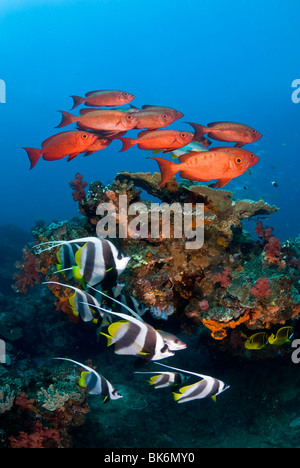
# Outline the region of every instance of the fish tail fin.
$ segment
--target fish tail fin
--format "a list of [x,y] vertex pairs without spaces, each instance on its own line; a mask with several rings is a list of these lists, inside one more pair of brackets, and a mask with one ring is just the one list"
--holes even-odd
[[197,140],[202,138],[204,134],[208,132],[209,129],[206,126],[198,124],[199,123],[186,122],[193,127],[195,131],[193,140]]
[[122,140],[123,145],[122,149],[118,152],[122,152],[127,150],[136,144],[137,140],[133,138],[120,138],[121,142]]
[[62,118],[61,123],[57,126],[54,128],[60,128],[66,126],[75,122],[80,118],[78,117],[73,115],[67,112],[63,111],[58,111],[62,113]]
[[70,96],[72,97],[73,101],[74,101],[73,106],[71,109],[72,110],[80,105],[86,101],[86,98],[84,97],[77,96],[75,95]]
[[30,169],[30,170],[35,166],[42,155],[43,153],[43,149],[31,148],[27,147],[23,147],[23,148],[27,153],[31,164]]
[[153,159],[158,163],[160,171],[161,171],[161,181],[160,186],[164,185],[166,183],[180,170],[179,165],[174,163],[171,161],[158,157],[150,157],[147,159]]
[[108,347],[112,345],[114,343],[113,338],[113,337],[102,332],[99,333],[107,338],[107,345]]

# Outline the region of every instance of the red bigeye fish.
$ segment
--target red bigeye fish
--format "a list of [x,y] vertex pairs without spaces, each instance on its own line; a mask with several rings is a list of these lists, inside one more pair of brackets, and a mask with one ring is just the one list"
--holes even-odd
[[236,142],[236,147],[240,147],[248,143],[254,142],[258,140],[262,137],[262,134],[250,126],[238,123],[230,122],[216,122],[210,123],[206,126],[194,123],[189,122],[190,126],[191,124],[195,130],[195,139],[199,139],[206,133],[208,137],[218,141],[231,142]]
[[139,119],[134,128],[139,129],[155,129],[165,127],[173,123],[176,119],[171,112],[166,112],[163,110],[142,110],[137,109],[134,112],[130,111],[130,115]]
[[112,107],[121,105],[126,104],[132,101],[135,97],[135,96],[124,91],[116,90],[100,90],[98,91],[86,92],[85,97],[75,96],[70,96],[74,99],[74,104],[71,110],[83,103],[88,106],[95,107]]
[[138,124],[138,118],[131,113],[128,113],[117,110],[110,110],[80,109],[80,116],[76,116],[64,111],[60,111],[62,114],[62,122],[55,128],[59,128],[76,122],[79,128],[86,129],[99,130],[120,131],[132,129]]
[[163,106],[147,105],[143,105],[142,108],[144,110],[153,110],[165,112],[169,113],[173,116],[175,120],[177,120],[183,117],[184,115],[183,113],[175,109],[168,107]]
[[85,156],[87,156],[99,151],[109,146],[112,140],[107,138],[98,137],[94,143],[90,146],[88,148],[84,155]]
[[165,150],[162,152],[166,153],[181,147],[185,146],[191,142],[194,138],[194,134],[190,132],[171,130],[148,130],[138,134],[138,138],[120,138],[123,144],[121,151],[125,151],[132,147],[136,143],[139,149],[150,150]]
[[218,148],[213,148],[208,151],[217,151],[228,152],[232,154],[235,154],[240,157],[246,159],[249,163],[249,167],[250,167],[256,164],[259,160],[259,159],[255,154],[248,150],[242,148],[232,147],[216,147]]
[[[243,174],[253,163],[251,163],[249,157],[243,157],[227,151],[212,151],[192,152],[179,156],[180,165],[175,163],[158,157],[151,157],[148,159],[153,159],[157,161],[161,172],[161,186],[170,180],[176,173],[180,171],[180,177],[193,181],[209,181],[215,179],[219,180],[212,186],[219,188],[224,186],[234,178]],[[259,160],[256,156],[256,162]]]
[[60,133],[45,140],[42,144],[42,149],[26,147],[22,149],[26,150],[31,163],[30,170],[34,167],[42,155],[44,160],[51,161],[62,159],[69,154],[68,161],[73,159],[81,153],[87,150],[90,146],[94,144],[98,137],[94,134],[88,132],[75,130]]

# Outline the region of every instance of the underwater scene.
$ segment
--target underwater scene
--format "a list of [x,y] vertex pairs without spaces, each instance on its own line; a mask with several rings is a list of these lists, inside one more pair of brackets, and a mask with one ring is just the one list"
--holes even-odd
[[101,448],[100,461],[139,464],[146,462],[199,463],[199,448],[300,448],[300,235],[299,160],[300,73],[297,61],[300,25],[298,1],[192,0],[186,1],[88,0],[2,0],[0,6],[0,102],[2,175],[0,239],[0,448]]

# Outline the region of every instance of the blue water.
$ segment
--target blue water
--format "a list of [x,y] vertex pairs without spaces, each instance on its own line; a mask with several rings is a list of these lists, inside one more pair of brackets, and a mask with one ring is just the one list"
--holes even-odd
[[[250,147],[261,157],[259,164],[252,168],[252,176],[247,173],[226,186],[239,197],[257,199],[261,197],[280,208],[268,224],[275,226],[275,233],[283,240],[299,234],[299,125],[300,105],[292,102],[292,81],[300,77],[297,61],[300,23],[297,1],[209,1],[190,0],[183,2],[170,0],[145,2],[134,0],[71,0],[2,0],[0,8],[0,78],[6,82],[6,104],[0,103],[2,172],[1,179],[1,224],[13,223],[27,230],[40,218],[47,221],[68,219],[77,212],[77,206],[73,201],[68,183],[79,171],[89,183],[97,179],[109,184],[119,170],[144,171],[157,171],[156,163],[145,158],[151,154],[134,147],[125,153],[118,153],[122,143],[116,140],[106,149],[87,158],[80,156],[68,164],[65,160],[50,162],[41,160],[33,170],[29,172],[29,161],[23,146],[40,147],[43,140],[59,131],[54,128],[60,121],[58,110],[69,110],[72,106],[71,94],[83,95],[93,89],[123,89],[135,95],[134,105],[152,104],[171,106],[183,112],[185,118],[174,123],[171,128],[191,130],[185,122],[190,121],[206,124],[213,121],[230,120],[251,125],[263,134],[263,138]],[[275,180],[279,187],[271,185]]]

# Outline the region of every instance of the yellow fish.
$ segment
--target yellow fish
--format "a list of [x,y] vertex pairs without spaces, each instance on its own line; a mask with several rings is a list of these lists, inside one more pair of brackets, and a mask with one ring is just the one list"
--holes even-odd
[[255,350],[259,350],[265,347],[268,343],[268,337],[267,333],[263,332],[260,332],[256,333],[250,337],[249,337],[245,343],[245,347],[246,349]]
[[290,340],[293,335],[294,330],[293,327],[287,326],[279,329],[276,333],[276,335],[272,334],[271,335],[268,339],[268,342],[273,345],[279,346],[284,344],[285,343],[290,342]]

